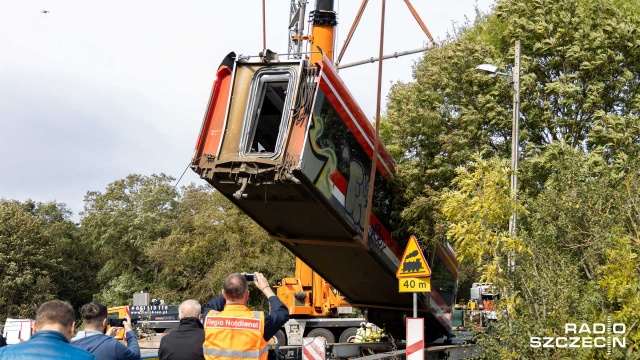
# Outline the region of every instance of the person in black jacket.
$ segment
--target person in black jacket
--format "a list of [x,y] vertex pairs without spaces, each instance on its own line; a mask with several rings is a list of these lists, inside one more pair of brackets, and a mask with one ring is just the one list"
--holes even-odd
[[179,307],[179,316],[180,322],[179,327],[163,337],[160,344],[158,355],[160,360],[204,360],[203,350],[204,334],[203,326],[200,320],[201,306],[197,300],[190,300],[183,301]]

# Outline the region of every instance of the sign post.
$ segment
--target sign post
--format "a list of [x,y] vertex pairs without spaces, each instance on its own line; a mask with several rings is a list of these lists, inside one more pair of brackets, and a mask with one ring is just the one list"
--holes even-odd
[[424,318],[408,318],[407,321],[406,349],[406,360],[424,360]]
[[413,292],[413,317],[417,319],[417,292],[430,292],[431,288],[430,279],[431,271],[419,246],[416,238],[412,235],[409,240],[396,274],[399,281],[399,292]]

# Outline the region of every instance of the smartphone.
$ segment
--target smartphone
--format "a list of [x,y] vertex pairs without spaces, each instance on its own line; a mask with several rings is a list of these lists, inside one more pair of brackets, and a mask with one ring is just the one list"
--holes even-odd
[[246,280],[249,281],[254,281],[254,275],[253,273],[249,274],[248,273],[244,275]]
[[114,327],[123,327],[126,320],[125,318],[109,318],[109,326]]
[[[109,326],[114,327],[123,327],[126,320],[126,318],[109,318]],[[136,325],[138,321],[137,317],[133,319],[131,319],[131,325]]]

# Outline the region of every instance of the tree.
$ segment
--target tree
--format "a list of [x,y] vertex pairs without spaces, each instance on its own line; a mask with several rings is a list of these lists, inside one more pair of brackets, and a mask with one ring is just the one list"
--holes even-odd
[[[398,183],[408,205],[400,214],[404,227],[424,238],[436,239],[445,234],[458,243],[457,252],[479,260],[487,276],[513,287],[513,295],[499,305],[509,307],[509,321],[497,322],[497,337],[482,339],[486,358],[600,357],[604,355],[596,349],[565,350],[532,349],[526,340],[530,336],[562,336],[563,324],[569,322],[605,322],[608,315],[627,323],[630,355],[638,347],[637,330],[638,267],[637,258],[637,182],[640,142],[640,36],[640,7],[637,2],[612,0],[533,0],[523,7],[520,1],[501,0],[491,14],[478,16],[474,24],[460,27],[437,49],[430,51],[414,69],[415,82],[396,84],[392,89],[382,133],[386,144],[399,161]],[[484,166],[510,157],[511,95],[507,79],[482,77],[473,70],[480,63],[511,64],[515,39],[522,41],[520,129],[519,212],[517,240],[527,251],[518,254],[515,272],[503,271],[500,226],[506,227],[506,221],[487,221],[489,214],[497,215],[491,220],[503,220],[516,204],[509,204],[505,172],[493,165],[481,172]],[[494,203],[485,201],[490,190],[495,194]]]
[[70,212],[63,203],[40,203],[29,200],[23,203],[11,200],[1,200],[0,205],[0,263],[3,264],[0,268],[0,321],[7,317],[18,317],[33,318],[37,308],[44,301],[56,298],[70,301],[74,306],[78,306],[91,298],[92,288],[87,280],[93,277],[90,266],[86,266],[83,262],[84,249],[76,226],[70,219]]
[[81,216],[81,228],[83,237],[92,244],[96,253],[94,260],[100,267],[96,280],[100,287],[101,292],[98,298],[106,304],[114,306],[127,303],[131,297],[132,293],[143,290],[157,279],[157,275],[145,253],[146,249],[153,246],[155,242],[169,235],[175,225],[177,204],[179,200],[179,193],[171,184],[173,178],[163,174],[147,176],[133,174],[109,184],[105,192],[89,191],[85,197],[85,209]]
[[[487,162],[478,156],[464,168],[459,168],[452,190],[443,193],[443,213],[450,222],[449,239],[455,244],[462,261],[475,260],[485,281],[489,281],[501,288],[502,298],[499,304],[509,314],[496,324],[498,337],[490,336],[479,339],[487,358],[533,358],[550,357],[551,349],[532,349],[526,340],[530,336],[564,336],[564,323],[606,323],[609,316],[615,322],[627,324],[628,355],[638,343],[638,333],[633,331],[640,314],[637,304],[640,293],[640,274],[637,225],[640,218],[638,202],[640,167],[635,167],[622,180],[599,153],[587,153],[558,142],[549,146],[544,157],[536,156],[530,160],[532,167],[544,166],[550,174],[541,191],[522,196],[519,212],[520,224],[517,238],[511,239],[506,235],[504,223],[514,205],[508,203],[505,168],[495,158]],[[555,349],[555,356],[578,357],[603,356],[601,349]],[[515,254],[516,269],[507,269],[506,260],[509,253]],[[612,349],[614,354],[623,355],[625,349]]]
[[[100,290],[97,299],[110,306],[122,305],[129,302],[133,293],[143,290],[151,292],[154,298],[162,298],[167,303],[178,303],[187,298],[195,298],[206,302],[220,290],[224,277],[233,272],[258,271],[262,272],[273,281],[291,273],[294,261],[292,255],[276,241],[271,239],[257,224],[221,195],[208,186],[186,186],[177,191],[171,184],[172,178],[162,174],[148,176],[132,175],[109,184],[105,192],[89,192],[85,199],[85,210],[80,221],[83,237],[94,246],[95,262],[98,266],[96,281]],[[263,297],[253,296],[252,301],[263,302]]]
[[52,239],[51,248],[51,253],[57,254],[62,263],[53,277],[57,290],[57,298],[69,301],[75,309],[79,309],[82,305],[93,300],[93,294],[99,290],[98,284],[93,281],[99,269],[96,263],[87,260],[95,257],[95,252],[89,241],[81,236],[78,225],[73,222],[71,218],[72,213],[65,205],[53,202],[47,203],[38,203],[28,202],[24,205],[32,208],[31,212],[37,218],[45,221],[47,234]]
[[[521,255],[527,251],[523,243],[517,238],[513,238],[509,235],[505,224],[512,213],[511,210],[517,205],[510,202],[508,180],[509,171],[505,162],[495,157],[487,161],[477,154],[468,165],[457,169],[458,176],[454,179],[452,184],[455,189],[444,192],[441,198],[443,215],[449,220],[450,226],[446,236],[454,243],[457,253],[458,259],[462,261],[471,260],[479,267],[479,273],[483,275],[479,280],[493,283],[497,287],[506,289],[508,279],[503,274],[508,271],[507,257],[511,254]],[[523,209],[520,205],[518,209],[522,216]]]
[[[291,274],[293,270],[293,256],[276,241],[270,238],[258,225],[218,192],[207,186],[190,186],[183,188],[183,195],[177,209],[178,223],[169,236],[157,242],[147,250],[146,254],[158,271],[158,279],[153,292],[164,298],[179,301],[185,298],[194,298],[207,301],[219,293],[224,279],[230,273],[243,271],[250,272],[258,271],[264,273],[272,282]],[[266,306],[264,297],[255,292],[250,301]]]
[[[512,93],[506,79],[485,77],[474,70],[480,63],[493,63],[504,66],[512,62],[514,40],[522,40],[520,141],[522,157],[531,157],[555,141],[563,141],[571,146],[589,151],[599,151],[609,154],[610,161],[628,162],[637,159],[640,140],[640,124],[638,120],[640,73],[640,37],[636,36],[640,28],[638,9],[632,2],[608,0],[555,1],[537,0],[525,7],[518,1],[504,0],[498,2],[493,13],[477,19],[474,25],[459,27],[439,48],[429,51],[414,69],[415,82],[395,84],[391,91],[382,133],[385,143],[400,163],[398,178],[405,189],[409,205],[403,214],[403,219],[412,219],[404,225],[424,238],[442,235],[446,229],[440,225],[439,208],[433,199],[452,182],[456,167],[463,165],[476,152],[490,158],[492,153],[504,158],[509,157],[510,149]],[[521,187],[531,189],[544,179],[544,172],[522,178]]]

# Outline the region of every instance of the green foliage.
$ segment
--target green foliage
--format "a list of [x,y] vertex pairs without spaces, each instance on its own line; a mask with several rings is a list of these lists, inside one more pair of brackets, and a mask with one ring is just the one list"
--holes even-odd
[[[385,143],[399,162],[399,179],[406,192],[409,205],[402,213],[405,228],[423,238],[442,235],[447,228],[440,225],[439,207],[433,199],[452,182],[456,167],[461,166],[477,152],[488,158],[493,153],[505,158],[510,154],[512,95],[506,78],[490,78],[476,72],[475,67],[482,63],[493,63],[504,67],[513,62],[513,45],[516,38],[522,41],[520,142],[523,155],[531,156],[553,142],[562,141],[574,147],[606,153],[609,161],[629,162],[638,158],[638,142],[640,131],[637,115],[639,105],[640,45],[640,17],[636,16],[638,8],[619,1],[555,1],[537,0],[524,6],[518,1],[498,1],[493,14],[478,18],[473,26],[461,27],[440,47],[426,53],[424,58],[414,69],[415,83],[397,83],[392,89],[382,132]],[[526,187],[531,188],[544,179],[545,173],[527,178]]]
[[605,250],[605,260],[604,265],[597,269],[597,283],[603,291],[612,308],[616,310],[614,321],[628,324],[628,339],[635,345],[636,351],[640,346],[640,333],[637,329],[640,318],[640,234],[639,230],[640,220],[640,177],[637,171],[624,180],[618,199],[623,205],[619,213],[621,219],[619,227],[610,233],[610,247]]
[[[156,274],[149,270],[149,260],[145,255],[145,250],[162,238],[168,236],[175,225],[176,217],[175,209],[177,205],[179,193],[171,184],[174,179],[163,174],[150,176],[132,175],[109,184],[105,192],[89,191],[85,197],[85,209],[81,216],[81,228],[83,236],[92,244],[96,254],[94,261],[101,265],[96,279],[101,289],[100,299],[112,299],[115,303],[107,302],[106,305],[120,305],[128,303],[132,293],[139,291],[137,283],[152,283],[155,279]],[[105,286],[116,281],[120,296],[109,294],[112,288]]]
[[[637,309],[639,269],[632,270],[637,264],[631,243],[638,240],[638,235],[631,225],[638,222],[637,210],[630,210],[629,204],[637,194],[637,166],[623,176],[598,153],[583,153],[564,144],[553,144],[546,155],[531,160],[534,166],[544,163],[551,173],[541,193],[526,200],[530,213],[526,220],[527,241],[534,249],[535,258],[526,258],[520,262],[519,285],[528,292],[524,296],[527,306],[522,312],[526,319],[533,318],[548,332],[562,337],[563,332],[554,329],[562,329],[564,322],[581,323],[606,322],[607,316],[612,316],[614,321],[623,322],[630,327],[640,315]],[[587,358],[602,356],[602,351],[585,349],[577,353],[569,350],[557,352],[566,356],[578,354]],[[638,346],[637,334],[630,333],[627,339],[631,349]],[[621,293],[621,298],[611,297],[613,293]],[[630,195],[629,188],[635,188],[636,192]],[[615,349],[620,353],[625,350]]]
[[[508,25],[506,32],[513,39],[523,39],[526,69],[524,79],[525,97],[522,101],[523,109],[530,126],[526,126],[530,138],[534,144],[548,144],[554,141],[563,141],[574,147],[583,147],[586,141],[589,149],[598,146],[610,147],[616,152],[615,144],[600,143],[593,139],[592,131],[608,117],[617,115],[626,117],[635,114],[637,108],[638,80],[639,71],[638,62],[640,55],[637,34],[640,24],[637,17],[619,8],[614,1],[566,1],[552,2],[539,0],[524,8],[513,1],[501,1],[496,9],[496,16],[503,18]],[[510,45],[505,41],[504,48]]]
[[149,290],[150,284],[139,276],[139,275],[131,273],[122,273],[122,274],[112,279],[102,286],[102,290],[96,295],[95,300],[109,307],[127,305],[131,303],[132,295],[133,293],[141,291]]
[[[498,287],[505,288],[506,259],[511,254],[521,254],[526,252],[526,246],[517,238],[512,238],[508,233],[506,224],[513,210],[517,205],[510,199],[508,183],[509,177],[509,171],[506,167],[506,162],[493,158],[487,161],[476,155],[466,167],[457,168],[458,175],[454,180],[452,184],[455,189],[444,192],[441,198],[443,202],[442,209],[443,214],[450,222],[450,227],[447,233],[448,239],[454,244],[457,251],[458,259],[462,261],[470,259],[476,263],[482,276],[479,280],[492,283]],[[521,214],[523,211],[522,206],[517,208]]]
[[427,52],[423,60],[414,69],[415,82],[394,84],[390,93],[387,112],[382,130],[382,135],[389,150],[399,162],[398,181],[408,205],[402,212],[402,217],[407,220],[403,229],[424,239],[445,235],[447,227],[442,225],[438,200],[440,192],[449,186],[456,175],[456,168],[464,165],[475,154],[480,153],[487,158],[495,153],[506,154],[509,150],[510,121],[509,110],[501,107],[496,99],[504,99],[508,105],[510,92],[505,80],[496,78],[502,86],[497,86],[472,70],[486,58],[490,58],[496,50],[470,36],[460,36],[458,40],[446,43],[439,48]]
[[92,289],[81,285],[81,280],[89,275],[86,266],[80,264],[83,246],[77,235],[77,228],[69,219],[70,213],[63,203],[39,203],[31,201],[23,202],[1,200],[0,206],[0,268],[0,322],[7,317],[21,317],[32,318],[39,304],[53,298],[68,300],[74,305],[78,305],[89,299]]
[[[545,153],[530,159],[531,168],[542,166],[550,174],[540,190],[521,196],[522,207],[518,212],[520,219],[518,237],[514,243],[501,243],[501,229],[506,228],[503,221],[492,222],[491,219],[502,219],[510,213],[501,209],[509,207],[507,195],[491,196],[506,190],[505,171],[496,160],[486,162],[478,157],[464,169],[460,169],[452,190],[443,195],[443,212],[451,222],[449,235],[464,260],[475,259],[485,279],[501,287],[503,296],[499,303],[502,316],[496,325],[495,336],[480,336],[479,341],[485,350],[484,358],[600,358],[607,352],[602,349],[536,349],[529,347],[529,336],[565,336],[564,323],[605,323],[609,315],[613,321],[627,324],[628,349],[612,349],[620,357],[626,350],[631,355],[638,344],[637,321],[640,317],[640,262],[638,258],[638,239],[640,179],[640,167],[633,167],[623,178],[599,153],[584,153],[565,144],[550,144]],[[516,271],[505,271],[505,260],[510,252],[516,253]]]
[[[472,260],[479,266],[480,280],[490,281],[503,290],[499,307],[504,315],[496,325],[495,336],[481,336],[478,340],[485,350],[483,358],[534,358],[547,357],[598,358],[604,354],[596,349],[532,349],[527,342],[530,336],[564,336],[564,323],[605,323],[607,316],[612,315],[613,321],[625,323],[629,328],[627,339],[632,347],[638,345],[638,332],[633,330],[639,318],[640,272],[638,253],[639,196],[640,192],[639,167],[631,168],[629,173],[623,176],[598,153],[584,153],[565,144],[553,143],[542,154],[530,159],[529,168],[543,167],[549,175],[541,190],[524,195],[518,213],[521,220],[517,239],[509,239],[506,233],[506,221],[514,205],[509,200],[506,164],[494,158],[487,161],[475,155],[465,168],[459,168],[451,189],[442,195],[442,212],[450,222],[449,239],[454,243],[463,262]],[[516,254],[516,269],[513,273],[505,268],[509,253]],[[614,349],[619,356],[624,350]]]
[[[204,303],[219,293],[225,276],[234,272],[263,272],[274,286],[279,279],[293,275],[294,258],[289,251],[267,235],[259,226],[224,197],[209,187],[192,185],[176,190],[171,184],[172,178],[163,174],[147,176],[133,174],[109,184],[104,192],[91,191],[87,194],[80,224],[74,224],[70,219],[71,212],[62,204],[8,201],[0,200],[0,276],[0,321],[7,317],[33,317],[40,303],[53,298],[69,300],[76,309],[93,299],[109,306],[120,306],[130,303],[134,292],[145,290],[168,303],[177,304],[188,298],[195,298]],[[252,291],[251,304],[266,309],[269,304],[258,291]]]
[[[253,221],[219,193],[206,186],[192,186],[184,187],[182,200],[178,207],[178,225],[169,236],[148,249],[146,256],[151,259],[158,272],[158,279],[153,291],[159,296],[177,301],[189,297],[205,301],[219,294],[224,278],[232,272],[262,272],[275,285],[277,280],[292,274],[294,265],[293,256],[276,241],[272,239]],[[267,306],[262,295],[257,291],[253,291],[250,299],[252,303]]]
[[[292,255],[276,241],[268,237],[264,231],[234,205],[208,186],[191,185],[176,191],[171,184],[172,178],[162,174],[153,176],[132,175],[109,184],[105,192],[88,192],[85,201],[85,209],[81,223],[82,234],[92,243],[98,268],[96,281],[100,290],[97,299],[110,306],[117,306],[129,303],[133,293],[143,290],[150,291],[154,298],[162,298],[167,303],[179,303],[186,298],[195,298],[205,303],[220,291],[224,277],[231,273],[246,271],[261,271],[275,284],[276,280],[291,274],[294,264]],[[256,305],[269,306],[256,291],[250,300]]]
[[[597,349],[530,349],[529,336],[562,336],[566,322],[604,322],[609,315],[628,326],[628,349],[615,349],[614,356],[638,357],[638,302],[639,297],[637,175],[640,171],[640,7],[636,1],[612,0],[533,0],[528,2],[500,0],[491,14],[479,16],[474,23],[460,27],[438,48],[428,52],[414,70],[415,83],[397,83],[392,89],[382,132],[386,144],[399,161],[398,181],[408,206],[399,212],[403,224],[400,228],[427,239],[438,238],[446,234],[455,244],[464,264],[477,263],[482,277],[507,287],[499,305],[506,315],[496,325],[496,335],[480,338],[486,358],[603,358],[605,353]],[[510,157],[513,93],[506,78],[489,78],[473,71],[480,63],[493,63],[504,68],[513,62],[515,40],[522,40],[519,155],[518,228],[516,240],[506,236],[507,219],[515,204],[510,203],[507,174],[503,161]],[[506,271],[505,253],[516,252],[516,271]]]

